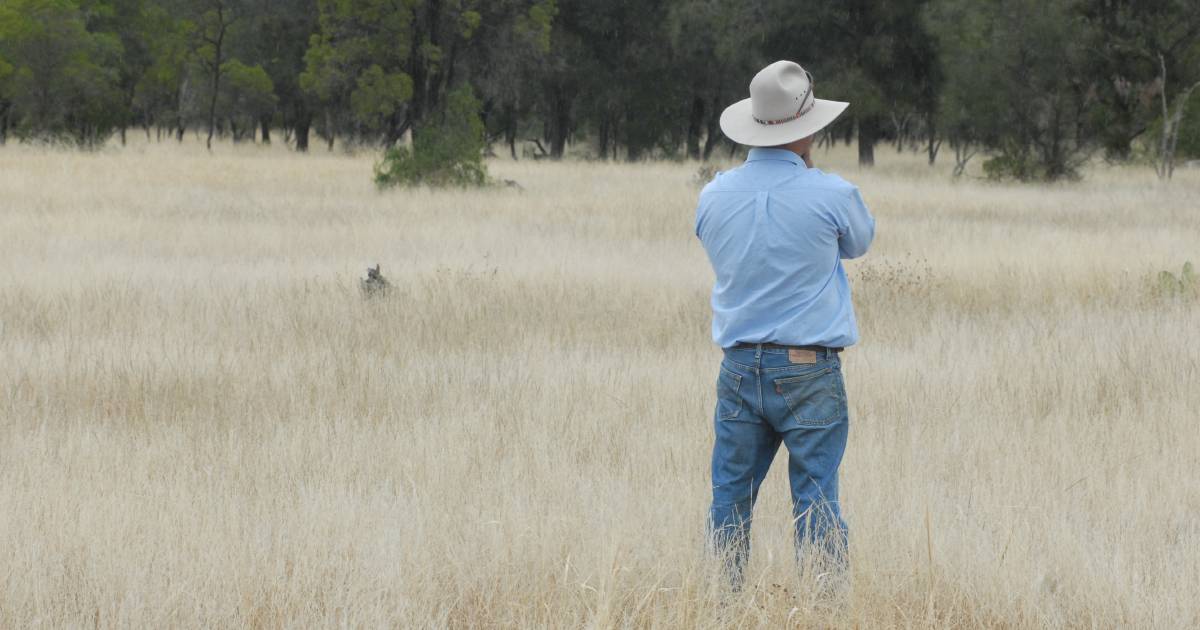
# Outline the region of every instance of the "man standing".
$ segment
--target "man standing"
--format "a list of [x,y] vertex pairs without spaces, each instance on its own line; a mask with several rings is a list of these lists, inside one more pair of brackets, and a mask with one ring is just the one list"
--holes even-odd
[[839,353],[859,338],[848,283],[841,259],[865,255],[874,235],[874,221],[857,188],[839,177],[813,168],[810,153],[814,134],[838,117],[849,104],[814,98],[812,75],[792,61],[778,61],[761,70],[750,83],[750,97],[728,107],[721,116],[721,130],[733,141],[752,147],[743,166],[719,174],[701,193],[696,213],[696,229],[717,277],[712,293],[713,339],[725,351],[718,375],[712,474],[713,495],[707,531],[711,546],[729,561],[733,585],[739,589],[748,554],[752,511],[760,486],[781,443],[787,446],[797,552],[815,546],[844,567],[847,537],[838,502],[838,470],[847,441],[848,411]]

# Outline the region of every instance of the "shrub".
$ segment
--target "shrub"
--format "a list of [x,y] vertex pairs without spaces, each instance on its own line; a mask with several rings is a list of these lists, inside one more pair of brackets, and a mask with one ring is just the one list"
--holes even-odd
[[484,142],[484,126],[478,114],[481,106],[469,86],[463,85],[448,94],[445,108],[436,123],[414,131],[412,148],[400,146],[389,149],[375,168],[375,181],[378,187],[429,185],[435,187],[457,186],[461,187],[485,185],[489,180],[483,158]]
[[1038,145],[1026,144],[1011,139],[1001,143],[994,156],[984,162],[982,166],[985,175],[988,179],[997,181],[1012,180],[1023,182],[1036,181],[1056,181],[1061,180],[1076,181],[1080,179],[1078,168],[1085,154],[1081,151],[1068,151],[1059,146],[1056,151],[1053,144]]
[[1026,155],[1002,153],[984,161],[982,167],[986,177],[993,180],[1007,180],[1028,181],[1041,178],[1040,168]]
[[1192,263],[1188,261],[1183,265],[1181,273],[1177,276],[1169,271],[1161,271],[1157,276],[1154,286],[1155,292],[1158,296],[1172,299],[1200,297],[1200,281],[1195,273]]

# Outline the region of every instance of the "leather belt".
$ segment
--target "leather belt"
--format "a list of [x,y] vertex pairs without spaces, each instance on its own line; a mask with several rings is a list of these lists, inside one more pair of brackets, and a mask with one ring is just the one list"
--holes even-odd
[[784,345],[772,343],[764,343],[760,344],[752,343],[740,342],[732,348],[741,349],[754,349],[760,345],[766,349],[774,349],[791,350],[795,349],[802,350],[809,350],[817,352],[828,352],[839,353],[845,348],[839,347],[828,347],[816,345]]

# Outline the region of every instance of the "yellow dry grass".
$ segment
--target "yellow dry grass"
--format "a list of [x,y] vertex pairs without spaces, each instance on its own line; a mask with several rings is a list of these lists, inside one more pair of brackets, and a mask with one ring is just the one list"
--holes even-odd
[[[1148,170],[1095,167],[1079,185],[1005,186],[951,181],[946,170],[881,148],[879,168],[859,172],[847,150],[818,154],[817,161],[859,184],[878,219],[878,238],[868,257],[850,264],[864,341],[844,356],[852,417],[842,491],[852,539],[853,593],[841,609],[816,606],[791,560],[785,472],[777,460],[758,508],[749,590],[721,606],[702,548],[718,352],[709,341],[708,264],[692,232],[695,165],[493,162],[492,173],[519,181],[527,190],[376,193],[370,181],[371,156],[222,145],[211,157],[191,141],[82,154],[7,146],[0,155],[0,627],[804,627],[1193,627],[1200,624],[1200,300],[1157,296],[1151,275],[1200,259],[1200,172],[1184,171],[1166,188]],[[363,301],[356,280],[376,261],[396,288],[387,299]]]

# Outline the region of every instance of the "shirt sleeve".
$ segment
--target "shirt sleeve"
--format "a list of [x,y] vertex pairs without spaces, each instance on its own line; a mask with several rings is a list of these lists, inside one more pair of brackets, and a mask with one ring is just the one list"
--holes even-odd
[[854,187],[850,190],[842,224],[839,228],[839,244],[840,258],[849,259],[860,257],[867,252],[874,236],[875,226],[875,221],[863,199],[858,188]]

